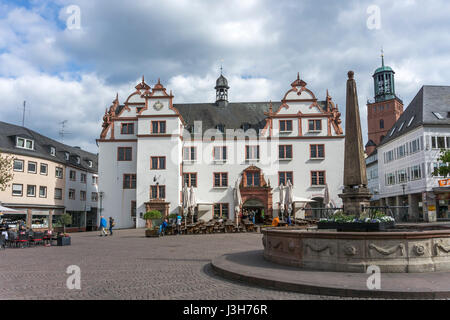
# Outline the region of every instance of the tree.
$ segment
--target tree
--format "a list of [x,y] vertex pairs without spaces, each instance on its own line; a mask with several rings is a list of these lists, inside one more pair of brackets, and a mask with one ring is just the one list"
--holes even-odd
[[153,220],[161,219],[162,217],[162,215],[160,211],[156,210],[153,210],[146,212],[143,217],[146,221],[146,226],[148,229],[152,229],[153,227]]
[[437,168],[435,168],[432,174],[434,176],[441,176],[445,177],[450,176],[450,150],[441,149],[440,155],[439,156],[437,160],[441,163]]
[[8,184],[13,178],[13,163],[14,157],[10,156],[2,156],[0,153],[0,191],[4,191],[8,185]]
[[63,227],[63,231],[65,235],[66,232],[66,225],[70,225],[72,222],[72,216],[70,214],[66,213],[62,215],[61,215],[58,220],[60,221],[58,221]]

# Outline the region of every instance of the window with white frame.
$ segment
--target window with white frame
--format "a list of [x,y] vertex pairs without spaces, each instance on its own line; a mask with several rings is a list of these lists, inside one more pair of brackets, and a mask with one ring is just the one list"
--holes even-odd
[[395,183],[395,174],[393,173],[388,173],[385,178],[386,180],[386,185],[394,185]]
[[419,165],[415,165],[410,168],[410,174],[411,180],[417,180],[421,179],[422,175],[421,170],[421,166]]
[[390,151],[384,153],[385,161],[385,163],[388,163],[394,160],[394,150],[390,150]]
[[56,149],[54,147],[50,147],[50,153],[52,156],[56,156]]
[[40,186],[39,189],[39,197],[42,198],[46,198],[47,196],[47,187],[45,186]]
[[21,184],[13,184],[12,187],[12,195],[15,196],[22,196],[23,194],[23,185]]
[[19,137],[17,137],[16,142],[16,147],[26,149],[33,150],[34,148],[34,142],[33,140]]
[[397,173],[397,182],[399,183],[403,183],[407,181],[407,173],[406,169],[401,169],[403,170],[398,170]]
[[227,147],[225,146],[215,146],[213,150],[213,159],[216,161],[225,161],[227,158]]
[[196,147],[190,146],[188,147],[184,147],[183,150],[183,160],[186,161],[195,161],[196,159]]
[[259,152],[259,146],[246,146],[246,160],[259,160],[260,155]]
[[27,197],[35,197],[36,195],[36,185],[27,185]]
[[43,175],[47,175],[48,173],[48,165],[43,163],[41,163],[40,166],[40,174]]
[[28,167],[27,169],[28,173],[37,173],[37,162],[29,161],[28,162]]
[[14,171],[23,172],[24,170],[24,161],[22,160],[16,160],[18,159],[14,160],[13,165],[13,169]]

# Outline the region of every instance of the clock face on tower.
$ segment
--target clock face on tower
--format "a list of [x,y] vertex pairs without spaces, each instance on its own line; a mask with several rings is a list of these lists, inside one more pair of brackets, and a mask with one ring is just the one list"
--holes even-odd
[[163,108],[163,104],[159,101],[158,101],[153,104],[153,108],[158,111],[162,109]]

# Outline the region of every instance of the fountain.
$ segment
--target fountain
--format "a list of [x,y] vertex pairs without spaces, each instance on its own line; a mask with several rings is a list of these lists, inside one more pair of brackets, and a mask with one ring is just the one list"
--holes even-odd
[[[404,273],[450,271],[450,229],[431,227],[420,228],[419,226],[406,228],[398,227],[384,231],[365,232],[312,229],[313,230],[301,230],[293,228],[267,228],[263,230],[264,258],[275,263],[294,266],[307,270],[362,273],[366,272],[368,267],[372,265],[379,267],[381,272],[392,273]],[[371,195],[367,187],[367,179],[366,175],[356,85],[354,74],[351,70],[348,74],[347,86],[345,159],[344,174],[344,188],[343,193],[339,195],[343,200],[343,208],[345,214],[357,217],[364,213],[364,208],[368,206]]]

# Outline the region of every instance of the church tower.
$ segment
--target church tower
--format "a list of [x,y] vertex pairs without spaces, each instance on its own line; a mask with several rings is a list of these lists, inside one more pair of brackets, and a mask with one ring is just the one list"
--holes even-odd
[[403,112],[403,101],[397,97],[395,90],[394,72],[392,68],[384,65],[384,55],[382,52],[382,66],[376,69],[373,75],[374,83],[374,101],[368,101],[367,105],[368,125],[368,142],[366,145],[366,154],[370,155],[380,143],[398,119]]
[[229,88],[227,79],[222,75],[222,67],[220,76],[216,81],[216,87],[215,85],[216,93],[216,105],[221,106],[226,106],[228,103],[228,90]]

